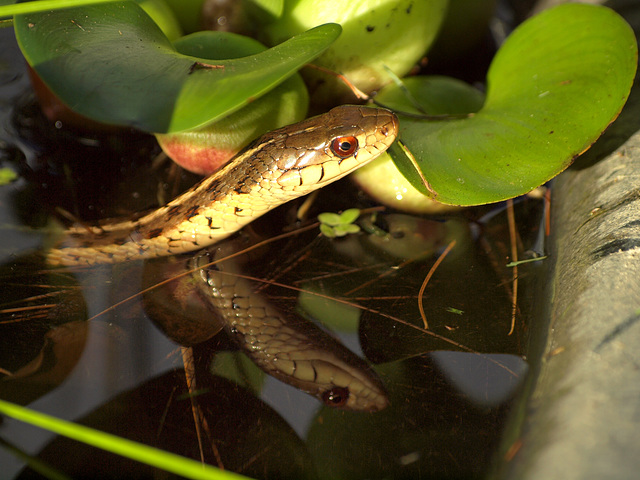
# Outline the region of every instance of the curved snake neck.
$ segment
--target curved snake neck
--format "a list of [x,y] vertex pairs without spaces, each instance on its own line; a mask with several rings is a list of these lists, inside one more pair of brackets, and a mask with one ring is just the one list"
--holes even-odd
[[[69,265],[109,263],[183,253],[203,248],[229,236],[268,211],[292,199],[306,194],[338,179],[375,158],[392,144],[398,134],[398,120],[393,113],[385,109],[348,105],[337,107],[322,115],[267,133],[232,159],[226,166],[165,205],[135,221],[127,221],[96,226],[77,226],[66,231],[63,240],[48,252],[48,262],[54,265]],[[344,138],[355,141],[354,149],[341,156],[335,152],[335,142]]]

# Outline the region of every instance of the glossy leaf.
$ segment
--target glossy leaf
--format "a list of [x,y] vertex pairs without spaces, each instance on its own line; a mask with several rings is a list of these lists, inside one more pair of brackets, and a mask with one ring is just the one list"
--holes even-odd
[[[435,39],[446,12],[448,0],[430,0],[426,1],[402,0],[290,0],[285,2],[283,15],[265,29],[265,36],[272,45],[304,30],[328,21],[339,23],[344,29],[340,39],[313,63],[321,67],[344,74],[357,88],[368,93],[378,89],[390,81],[389,70],[399,77],[407,74],[424,55]],[[312,103],[325,107],[342,99],[345,103],[354,101],[353,93],[340,79],[317,70],[307,69],[304,73],[312,95]]]
[[29,63],[52,91],[66,104],[79,113],[104,123],[127,125],[143,130],[160,133],[182,131],[202,126],[236,110],[272,88],[322,52],[339,36],[341,28],[334,24],[321,25],[262,53],[237,59],[216,61],[214,65],[208,60],[179,54],[153,21],[133,1],[107,4],[46,13],[17,16],[15,20],[16,35],[21,48]]
[[[156,134],[156,138],[166,154],[185,169],[201,175],[208,175],[214,172],[253,140],[267,132],[305,119],[309,101],[306,87],[300,75],[296,73],[262,96],[222,119],[211,123],[202,128],[172,134]],[[181,38],[173,44],[179,53],[198,57],[207,57],[211,62],[257,54],[267,49],[255,39],[227,32],[209,31],[201,31]]]
[[171,9],[164,0],[138,0],[138,4],[153,20],[160,28],[170,41],[174,41],[183,35],[182,29],[176,17]]
[[[397,166],[412,184],[426,195],[443,203],[465,205],[489,203],[524,194],[558,174],[590,146],[617,116],[626,102],[636,72],[637,52],[636,40],[630,26],[617,14],[608,8],[583,4],[566,4],[546,11],[524,23],[508,38],[493,60],[488,75],[488,89],[485,104],[472,117],[435,121],[400,115],[401,139],[415,158],[422,174],[429,184],[427,188],[406,155],[397,147],[390,151]],[[382,92],[378,99],[384,104],[418,113],[404,101],[404,105],[396,104],[392,97],[399,98],[398,88],[394,86]],[[459,113],[459,102],[446,111],[436,111],[426,104],[426,113]],[[421,94],[413,90],[414,97]]]

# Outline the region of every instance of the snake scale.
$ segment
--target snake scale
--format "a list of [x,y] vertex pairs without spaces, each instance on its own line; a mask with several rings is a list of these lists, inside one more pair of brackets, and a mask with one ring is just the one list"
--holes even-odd
[[[222,168],[167,204],[133,221],[114,222],[91,226],[75,226],[65,231],[64,236],[48,253],[48,262],[53,265],[88,265],[136,260],[191,252],[204,249],[229,236],[260,216],[288,201],[311,192],[341,178],[377,157],[392,144],[398,133],[398,119],[391,111],[379,108],[345,105],[333,109],[326,113],[265,134],[237,155]],[[223,273],[220,268],[204,266],[203,258],[209,260],[210,252],[204,251],[191,259],[191,267],[200,267],[195,275],[200,281],[196,286],[213,308],[221,312],[227,330],[247,355],[266,372],[319,398],[327,404],[355,410],[376,411],[387,405],[388,401],[381,383],[365,362],[316,327],[302,324],[300,319],[285,318],[260,296],[253,294],[251,285]]]
[[322,115],[267,133],[235,157],[222,168],[167,204],[136,220],[104,224],[95,226],[77,226],[65,231],[64,239],[49,251],[47,261],[53,265],[87,265],[157,257],[199,250],[227,237],[257,218],[283,203],[311,192],[341,178],[376,157],[390,146],[396,138],[398,130],[397,116],[385,109],[347,105],[337,107]]

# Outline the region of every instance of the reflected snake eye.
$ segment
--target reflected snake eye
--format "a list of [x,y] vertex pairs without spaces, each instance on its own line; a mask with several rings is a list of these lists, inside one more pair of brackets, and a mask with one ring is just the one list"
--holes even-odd
[[345,406],[349,398],[350,393],[348,387],[335,387],[327,391],[322,394],[322,400],[325,405],[333,407],[340,407]]
[[358,147],[358,141],[355,137],[351,136],[345,136],[341,137],[337,137],[331,141],[331,149],[335,155],[341,158],[345,158],[354,154]]

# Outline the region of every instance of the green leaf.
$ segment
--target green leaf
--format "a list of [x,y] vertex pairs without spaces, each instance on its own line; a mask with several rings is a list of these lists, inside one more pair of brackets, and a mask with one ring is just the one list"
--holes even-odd
[[187,33],[191,33],[202,29],[202,13],[204,0],[166,0],[167,5],[169,6],[178,20],[183,30]]
[[[405,78],[400,86],[392,85],[384,89],[375,97],[376,103],[392,107],[400,113],[408,113],[418,115],[450,115],[465,114],[479,111],[483,106],[485,99],[484,95],[478,90],[459,80],[453,78],[440,76],[416,76]],[[427,128],[432,123],[444,123],[446,120],[430,121],[414,119],[416,124]],[[411,123],[410,117],[403,115],[402,128]]]
[[[626,102],[635,75],[637,59],[637,44],[632,30],[620,16],[608,8],[583,4],[565,4],[546,11],[522,24],[506,41],[493,60],[488,75],[488,90],[484,106],[470,118],[430,121],[400,115],[401,139],[414,157],[431,189],[426,188],[406,154],[397,147],[389,150],[398,168],[417,189],[442,203],[472,205],[499,201],[526,193],[558,174],[591,145],[617,116]],[[467,92],[462,99],[466,105],[452,103],[451,108],[436,111],[426,104],[427,113],[457,113],[474,111],[471,92]],[[396,107],[392,100],[400,97],[396,86],[389,88],[378,97],[381,103]],[[432,93],[419,101],[441,103]],[[403,107],[415,112],[405,99]],[[449,84],[447,98],[454,97]]]
[[[343,29],[343,35],[314,64],[340,73],[361,90],[368,93],[378,89],[389,81],[388,69],[398,76],[406,75],[424,55],[436,37],[447,10],[448,0],[292,0],[285,2],[283,15],[265,28],[265,35],[271,45],[313,26],[329,21],[339,23]],[[304,72],[313,96],[320,101],[329,102],[337,96],[351,102],[354,95],[339,78],[310,69]]]
[[237,59],[214,61],[179,54],[153,21],[133,2],[119,2],[76,9],[18,16],[15,20],[16,37],[26,59],[51,90],[69,107],[81,114],[104,123],[126,125],[150,132],[163,133],[189,130],[209,123],[231,113],[271,89],[321,53],[340,35],[340,25],[327,24],[314,28],[262,53]]
[[[222,119],[211,123],[202,128],[171,134],[156,134],[156,138],[167,155],[184,168],[199,174],[208,175],[253,140],[266,132],[300,121],[305,118],[309,101],[306,87],[300,75],[296,73],[262,96]],[[201,31],[181,38],[173,44],[180,54],[202,57],[214,53],[212,60],[242,57],[264,52],[267,48],[252,38],[227,32],[209,31]]]
[[321,223],[329,226],[333,226],[340,225],[342,222],[340,215],[332,212],[325,212],[318,215],[318,219]]
[[329,238],[333,238],[337,236],[334,227],[327,225],[329,224],[322,223],[319,228],[321,232],[325,237]]
[[352,208],[346,210],[340,214],[340,223],[343,224],[350,224],[357,220],[360,214],[360,210],[356,208]]
[[334,232],[337,237],[341,237],[353,233],[357,233],[360,231],[360,227],[356,224],[342,224],[334,227]]
[[176,17],[171,9],[164,0],[138,0],[137,3],[153,20],[160,28],[169,40],[174,41],[183,35],[181,27]]
[[358,218],[360,214],[360,210],[356,208],[346,210],[340,214],[338,214],[331,212],[325,212],[318,215],[318,220],[323,224],[330,226],[343,226],[348,225],[354,222]]
[[270,15],[271,18],[278,18],[282,15],[284,6],[284,0],[251,0],[251,2],[255,8],[259,8],[266,14]]

